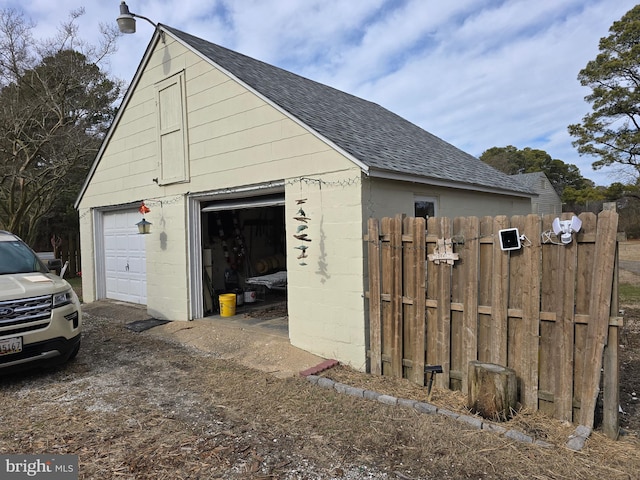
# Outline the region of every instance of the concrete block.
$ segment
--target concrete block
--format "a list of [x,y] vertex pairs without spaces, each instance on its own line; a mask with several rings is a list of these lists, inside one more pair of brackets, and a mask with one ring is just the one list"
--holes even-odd
[[500,434],[504,434],[507,430],[503,427],[499,425],[493,423],[483,422],[482,427],[483,430]]
[[461,415],[456,418],[457,421],[460,421],[470,425],[474,428],[479,429],[483,428],[482,427],[482,421],[480,418],[472,416],[466,415]]
[[589,426],[579,425],[576,429],[574,433],[575,436],[580,436],[586,438],[587,438],[591,435],[592,431],[592,430]]
[[397,397],[395,397],[387,395],[380,395],[376,400],[380,402],[389,405],[397,405],[398,401]]
[[424,402],[416,402],[413,408],[420,413],[430,414],[434,414],[438,411],[437,407],[431,404]]
[[315,385],[317,385],[318,381],[320,377],[316,375],[308,375],[306,377],[309,382]]
[[400,398],[399,397],[397,403],[399,407],[409,408],[413,408],[417,401],[408,399]]
[[456,413],[446,409],[438,409],[438,414],[439,414],[455,419],[457,419],[460,415]]
[[326,388],[333,389],[335,384],[336,383],[332,380],[328,378],[324,377],[320,377],[318,380],[317,385],[321,387]]
[[364,390],[360,388],[349,386],[348,385],[344,392],[348,395],[362,398],[364,395]]
[[586,438],[579,436],[575,437],[570,437],[570,438],[567,443],[567,448],[568,448],[575,451],[579,451],[583,448],[586,441]]
[[373,400],[377,400],[381,395],[380,393],[373,391],[368,390],[364,390],[363,395],[364,398],[366,399]]
[[346,393],[346,389],[348,385],[336,382],[334,385],[334,389],[339,393],[344,394]]
[[518,431],[514,430],[510,430],[505,433],[505,437],[518,441],[525,443],[533,443],[533,438]]
[[591,428],[583,425],[579,425],[574,432],[569,438],[567,444],[567,448],[577,451],[581,450],[584,446],[585,442],[592,432]]

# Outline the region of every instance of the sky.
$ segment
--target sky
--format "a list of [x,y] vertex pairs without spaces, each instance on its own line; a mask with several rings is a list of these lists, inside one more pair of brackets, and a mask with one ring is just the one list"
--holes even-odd
[[[127,0],[130,11],[287,70],[377,103],[478,158],[488,148],[512,145],[520,149],[528,147],[546,151],[553,158],[578,166],[582,175],[603,186],[629,179],[618,169],[592,170],[594,157],[579,157],[566,126],[580,121],[592,108],[583,98],[591,92],[576,79],[581,69],[598,54],[599,39],[608,35],[609,28],[637,3],[631,0],[182,0]],[[77,21],[79,37],[97,44],[100,24],[115,24],[121,0],[0,0],[0,8],[15,8],[36,23],[33,36],[42,39],[52,37],[71,11],[83,7],[85,12]],[[130,83],[154,30],[151,24],[138,18],[136,33],[118,38],[118,50],[111,58],[107,73]]]

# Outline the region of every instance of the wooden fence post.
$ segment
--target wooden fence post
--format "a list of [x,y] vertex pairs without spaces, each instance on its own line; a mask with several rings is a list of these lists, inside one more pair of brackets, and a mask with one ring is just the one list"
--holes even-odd
[[380,245],[379,224],[377,219],[371,218],[368,221],[368,253],[369,275],[369,332],[370,354],[370,369],[372,374],[378,375],[382,375],[381,342],[381,301],[380,256]]

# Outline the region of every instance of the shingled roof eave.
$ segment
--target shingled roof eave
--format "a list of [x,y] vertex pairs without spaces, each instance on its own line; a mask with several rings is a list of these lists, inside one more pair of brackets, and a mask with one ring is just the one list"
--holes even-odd
[[524,191],[521,189],[514,189],[502,188],[478,183],[444,179],[433,177],[426,175],[416,175],[413,173],[405,173],[394,170],[390,170],[371,167],[368,173],[368,177],[427,185],[431,186],[488,193],[526,198],[537,197],[537,193],[533,191]]

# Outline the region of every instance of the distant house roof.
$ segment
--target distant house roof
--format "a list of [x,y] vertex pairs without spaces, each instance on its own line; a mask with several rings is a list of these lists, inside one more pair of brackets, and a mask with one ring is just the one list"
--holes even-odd
[[514,178],[520,183],[531,190],[538,191],[540,183],[540,179],[543,175],[546,179],[547,178],[545,173],[540,171],[541,172],[535,172],[523,174],[516,174],[511,176]]
[[386,109],[376,104],[225,48],[171,27],[161,24],[162,28],[191,49],[220,67],[362,163],[382,176],[397,174],[433,179],[434,183],[452,186],[460,184],[523,195],[532,193],[530,189],[523,186],[510,177]]
[[527,188],[529,188],[537,194],[532,200],[532,213],[543,215],[548,214],[558,214],[562,212],[562,200],[553,187],[553,186],[544,172],[532,172],[532,173],[512,175],[512,177]]

